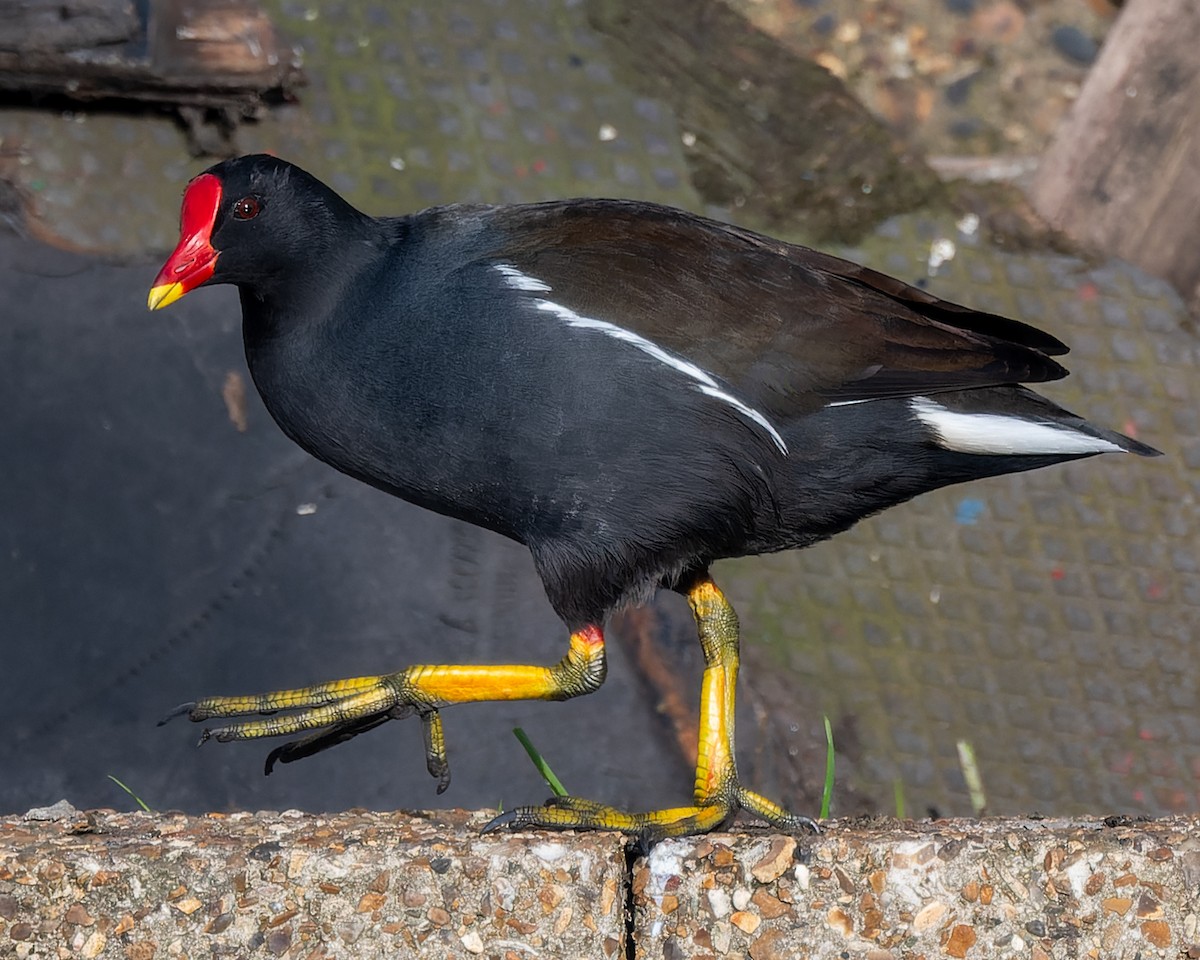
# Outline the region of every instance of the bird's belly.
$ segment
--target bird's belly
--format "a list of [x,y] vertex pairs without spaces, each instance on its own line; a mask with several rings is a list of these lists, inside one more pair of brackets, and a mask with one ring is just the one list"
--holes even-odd
[[[326,353],[322,363],[274,362],[251,369],[270,410],[282,429],[308,452],[345,473],[420,506],[496,531],[520,542],[572,542],[610,556],[669,538],[688,554],[735,554],[771,501],[768,464],[778,457],[771,440],[726,404],[714,400],[636,351],[606,364],[604,356],[587,368],[566,349],[553,356],[547,345],[533,372],[511,359],[447,363],[416,348],[364,365],[362,351],[335,360]],[[319,372],[320,379],[297,379],[297,371]],[[362,370],[390,372],[388,377],[363,375]],[[603,338],[600,346],[625,349]]]

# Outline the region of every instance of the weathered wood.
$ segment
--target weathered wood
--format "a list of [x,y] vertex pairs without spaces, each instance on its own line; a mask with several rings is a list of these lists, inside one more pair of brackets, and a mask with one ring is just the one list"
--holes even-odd
[[155,0],[149,5],[147,24],[119,3],[102,3],[97,0],[71,0],[54,11],[30,0],[0,0],[0,89],[39,96],[56,95],[79,101],[118,99],[252,113],[267,96],[286,97],[303,81],[293,51],[281,41],[267,15],[251,0]]
[[588,0],[589,22],[612,40],[612,53],[632,83],[672,105],[678,117],[694,185],[707,201],[738,208],[741,221],[778,232],[798,231],[811,242],[857,241],[883,219],[930,203],[942,191],[936,175],[898,140],[854,98],[842,82],[817,64],[797,56],[752,25],[720,0]]
[[1089,247],[1122,257],[1173,283],[1195,312],[1200,312],[1200,242],[1196,242],[1200,213],[1200,31],[1200,5],[1194,0],[1129,0],[1115,23],[1074,107],[1042,161],[1032,189],[1033,204],[1050,223]]

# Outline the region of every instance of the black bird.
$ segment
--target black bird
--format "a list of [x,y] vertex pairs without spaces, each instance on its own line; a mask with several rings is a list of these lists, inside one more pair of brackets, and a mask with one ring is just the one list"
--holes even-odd
[[971,310],[845,260],[664,206],[621,200],[580,199],[511,206],[449,205],[394,219],[365,216],[308,173],[278,158],[251,155],[218,164],[190,182],[183,198],[180,242],[153,284],[148,306],[162,308],[203,283],[231,283],[239,287],[247,365],[268,409],[284,432],[315,457],[388,493],[503,534],[529,547],[551,603],[570,631],[568,652],[555,666],[414,666],[388,674],[254,696],[206,698],[179,708],[194,721],[290,710],[219,727],[210,735],[224,741],[309,732],[272,752],[267,764],[297,759],[414,711],[424,724],[428,768],[446,788],[448,769],[439,710],[451,704],[480,700],[565,699],[594,691],[605,679],[604,625],[612,611],[667,587],[690,600],[706,661],[693,806],[631,814],[573,797],[508,811],[489,826],[596,827],[660,836],[714,829],[743,808],[782,828],[816,827],[740,784],[734,756],[734,707],[739,641],[736,615],[707,572],[713,560],[809,546],[878,511],[944,485],[1113,452],[1155,455],[1153,448],[1075,416],[1020,385],[1064,377],[1062,342],[1024,323]]

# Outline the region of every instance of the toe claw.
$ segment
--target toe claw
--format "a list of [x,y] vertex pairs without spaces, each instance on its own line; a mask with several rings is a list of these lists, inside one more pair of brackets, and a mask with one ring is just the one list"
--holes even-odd
[[157,721],[157,726],[161,726],[180,716],[190,716],[195,709],[197,705],[195,701],[183,703],[173,709],[163,717]]
[[642,827],[639,831],[631,836],[630,842],[634,856],[647,857],[651,853],[655,845],[663,838],[651,826],[647,825]]
[[512,830],[519,829],[520,823],[517,822],[522,812],[522,808],[515,808],[501,813],[490,821],[482,828],[481,833],[485,834],[489,833],[496,832],[502,829],[508,829]]
[[271,776],[275,765],[285,753],[290,745],[290,743],[286,743],[272,749],[268,754],[264,763],[264,776]]

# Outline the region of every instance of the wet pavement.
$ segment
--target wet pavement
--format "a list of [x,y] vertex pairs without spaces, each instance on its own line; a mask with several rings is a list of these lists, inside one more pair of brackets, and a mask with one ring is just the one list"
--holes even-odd
[[[243,392],[239,309],[232,288],[187,298],[167,315],[145,311],[145,290],[156,266],[113,267],[0,235],[0,313],[3,317],[0,446],[9,453],[0,476],[0,534],[5,565],[0,584],[3,637],[0,709],[0,809],[18,811],[66,796],[79,806],[132,807],[132,801],[106,777],[115,775],[157,810],[416,808],[438,805],[416,722],[399,722],[263,778],[263,759],[275,742],[194,747],[201,729],[180,719],[160,729],[155,723],[179,702],[218,692],[249,692],[393,670],[415,662],[555,662],[565,650],[565,631],[548,605],[526,550],[496,536],[410,506],[338,474],[304,454],[278,431],[251,388]],[[522,725],[571,788],[633,804],[685,800],[689,771],[645,730],[655,730],[654,714],[617,647],[609,685],[577,704],[477,705],[451,710],[445,720],[453,781],[444,803],[477,808],[542,800],[547,790],[509,730]]]
[[[187,157],[184,136],[168,116],[8,110],[0,114],[0,169],[30,200],[38,233],[138,264],[117,269],[6,238],[0,256],[3,385],[5,469],[0,514],[8,571],[0,581],[5,668],[0,680],[0,807],[16,809],[69,796],[78,806],[129,804],[103,777],[112,772],[160,808],[418,806],[435,803],[413,725],[380,731],[263,780],[256,746],[187,748],[195,730],[152,725],[174,702],[207,692],[238,692],[396,667],[413,659],[556,660],[563,640],[522,549],[386,498],[312,463],[277,433],[249,389],[244,432],[233,415],[242,369],[235,300],[225,289],[187,298],[166,316],[143,313],[154,256],[173,245],[182,183],[209,162]],[[1044,391],[1059,402],[1164,449],[1162,461],[1109,457],[932,494],[806,552],[722,564],[718,572],[742,614],[754,724],[782,753],[808,758],[824,712],[844,750],[843,787],[873,810],[891,812],[894,783],[902,784],[909,813],[970,813],[954,743],[974,743],[992,813],[1164,813],[1200,806],[1200,726],[1192,640],[1200,631],[1196,498],[1200,463],[1196,333],[1170,289],[1120,263],[1092,264],[1054,254],[1000,252],[947,217],[892,220],[850,255],[946,296],[1037,323],[1071,344],[1073,377]],[[241,150],[272,150],[311,169],[371,213],[398,212],[448,200],[524,200],[584,194],[642,197],[709,211],[690,181],[678,123],[666,104],[638,93],[614,66],[580,3],[543,0],[268,5],[302,51],[310,82],[300,101],[239,132]],[[455,781],[444,801],[467,806],[530,801],[544,792],[506,732],[514,720],[525,725],[572,789],[638,805],[682,799],[690,779],[619,648],[602,693],[573,703],[464,708],[446,716]],[[956,255],[929,277],[934,241],[951,241]]]

